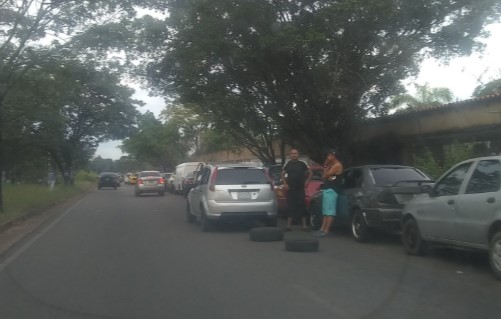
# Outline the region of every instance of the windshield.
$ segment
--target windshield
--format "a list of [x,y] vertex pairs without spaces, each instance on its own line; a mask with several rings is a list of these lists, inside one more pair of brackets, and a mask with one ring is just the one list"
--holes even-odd
[[235,185],[258,184],[264,184],[269,183],[264,170],[260,169],[237,168],[233,169],[217,169],[216,185]]
[[407,181],[416,181],[429,180],[431,179],[419,171],[413,168],[371,168],[370,171],[374,179],[375,184],[383,186],[395,184],[396,182]]

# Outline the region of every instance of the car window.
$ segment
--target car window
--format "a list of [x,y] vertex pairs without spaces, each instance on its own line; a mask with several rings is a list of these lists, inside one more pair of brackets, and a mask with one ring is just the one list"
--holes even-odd
[[260,169],[244,168],[234,168],[232,169],[220,169],[217,171],[216,182],[217,185],[226,185],[249,184],[265,184],[269,182],[264,171]]
[[312,169],[312,175],[311,180],[313,180],[320,181],[324,179],[322,177],[323,173],[323,169]]
[[471,194],[478,193],[495,192],[500,189],[500,176],[501,166],[499,160],[484,160],[479,162],[472,175],[467,187],[466,193]]
[[430,178],[418,170],[414,168],[410,167],[380,167],[378,168],[371,168],[370,171],[374,179],[375,184],[383,186],[391,185],[397,182],[403,181],[418,180],[429,180]]
[[343,188],[347,189],[354,188],[359,188],[362,186],[363,178],[363,174],[361,170],[359,169],[350,169],[352,170],[347,170],[343,175]]
[[472,163],[466,163],[457,167],[452,171],[445,177],[437,183],[435,188],[437,196],[444,196],[457,195],[464,179]]
[[202,172],[200,184],[203,185],[207,184],[209,181],[210,174],[211,170],[210,168],[204,168]]
[[161,176],[159,172],[141,172],[139,175],[139,177],[148,177],[152,176],[153,177],[157,177]]

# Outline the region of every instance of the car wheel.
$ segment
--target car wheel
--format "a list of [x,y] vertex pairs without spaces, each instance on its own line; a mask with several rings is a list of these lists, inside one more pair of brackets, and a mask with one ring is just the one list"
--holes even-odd
[[313,205],[311,205],[309,211],[310,222],[310,226],[312,230],[318,230],[321,228],[323,217],[321,212],[320,211],[316,211],[313,209],[312,208]]
[[278,222],[277,219],[278,218],[271,218],[273,219],[268,219],[265,223],[267,227],[277,227]]
[[187,201],[186,210],[186,218],[187,222],[192,223],[194,223],[196,220],[196,216],[193,215],[191,211],[191,208],[188,202]]
[[416,221],[412,218],[405,220],[402,230],[402,239],[403,245],[407,253],[411,255],[423,255],[425,251],[426,246],[426,242],[422,238]]
[[262,242],[266,242],[279,241],[283,240],[284,236],[283,230],[281,228],[275,227],[257,227],[259,228],[254,228],[249,231],[249,237],[251,241]]
[[201,223],[201,227],[203,232],[208,232],[212,231],[213,227],[213,222],[207,218],[206,214],[202,209],[200,221]]
[[351,225],[352,235],[354,240],[361,243],[366,242],[369,240],[371,234],[371,230],[367,224],[365,219],[361,211],[359,210],[355,210],[352,215],[351,221]]
[[318,239],[314,238],[306,238],[302,239],[289,239],[285,241],[285,248],[287,251],[300,252],[311,252],[318,251],[319,249],[319,243]]
[[501,280],[501,231],[498,231],[493,237],[491,240],[489,250],[489,256],[491,268],[494,275],[498,280]]

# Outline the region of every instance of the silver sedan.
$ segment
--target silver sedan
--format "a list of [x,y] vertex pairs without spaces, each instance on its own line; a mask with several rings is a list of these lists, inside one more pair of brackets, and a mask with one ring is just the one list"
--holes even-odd
[[135,185],[135,196],[139,196],[143,193],[157,193],[161,196],[165,196],[165,181],[160,172],[158,171],[142,171],[138,173],[137,181]]

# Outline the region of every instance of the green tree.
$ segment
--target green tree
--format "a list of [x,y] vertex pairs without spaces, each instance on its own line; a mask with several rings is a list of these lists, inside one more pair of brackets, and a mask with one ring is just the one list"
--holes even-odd
[[467,55],[481,46],[478,36],[483,35],[482,27],[500,17],[501,3],[497,0],[411,1],[378,0],[374,1],[245,1],[216,0],[182,1],[169,1],[169,15],[163,28],[159,28],[159,23],[144,24],[146,42],[134,47],[150,58],[147,69],[148,80],[162,93],[175,94],[181,104],[197,104],[222,128],[234,136],[236,140],[251,148],[265,161],[271,161],[269,149],[272,141],[286,137],[299,146],[316,161],[322,161],[324,148],[336,145],[342,153],[356,133],[361,119],[370,114],[379,114],[381,105],[388,97],[403,91],[400,80],[417,73],[419,65],[425,55],[446,59],[452,56]]
[[189,146],[183,143],[182,137],[178,126],[169,123],[163,124],[160,120],[156,119],[153,113],[149,112],[141,116],[138,126],[138,131],[127,138],[123,142],[121,149],[132,156],[136,160],[149,163],[158,169],[166,171],[170,171],[181,161],[185,158]]
[[449,88],[439,87],[430,87],[428,83],[426,83],[422,85],[415,84],[416,90],[415,95],[406,94],[398,95],[391,99],[391,101],[389,105],[390,109],[394,109],[404,107],[407,109],[423,109],[427,108],[441,105],[453,101],[454,96],[452,92]]
[[[3,138],[5,122],[4,118],[6,99],[20,83],[28,71],[40,68],[38,62],[45,59],[39,59],[42,48],[53,48],[66,41],[76,34],[81,33],[100,21],[105,21],[109,18],[117,19],[122,16],[133,17],[135,13],[135,6],[147,6],[158,1],[126,0],[52,0],[42,1],[22,0],[0,1],[0,171],[4,171],[4,151]],[[0,181],[0,213],[3,209],[2,185]],[[44,46],[45,40],[49,38],[54,39],[52,43]]]
[[480,85],[475,88],[473,93],[472,96],[474,97],[478,97],[495,94],[501,94],[501,79],[496,79],[484,84]]

